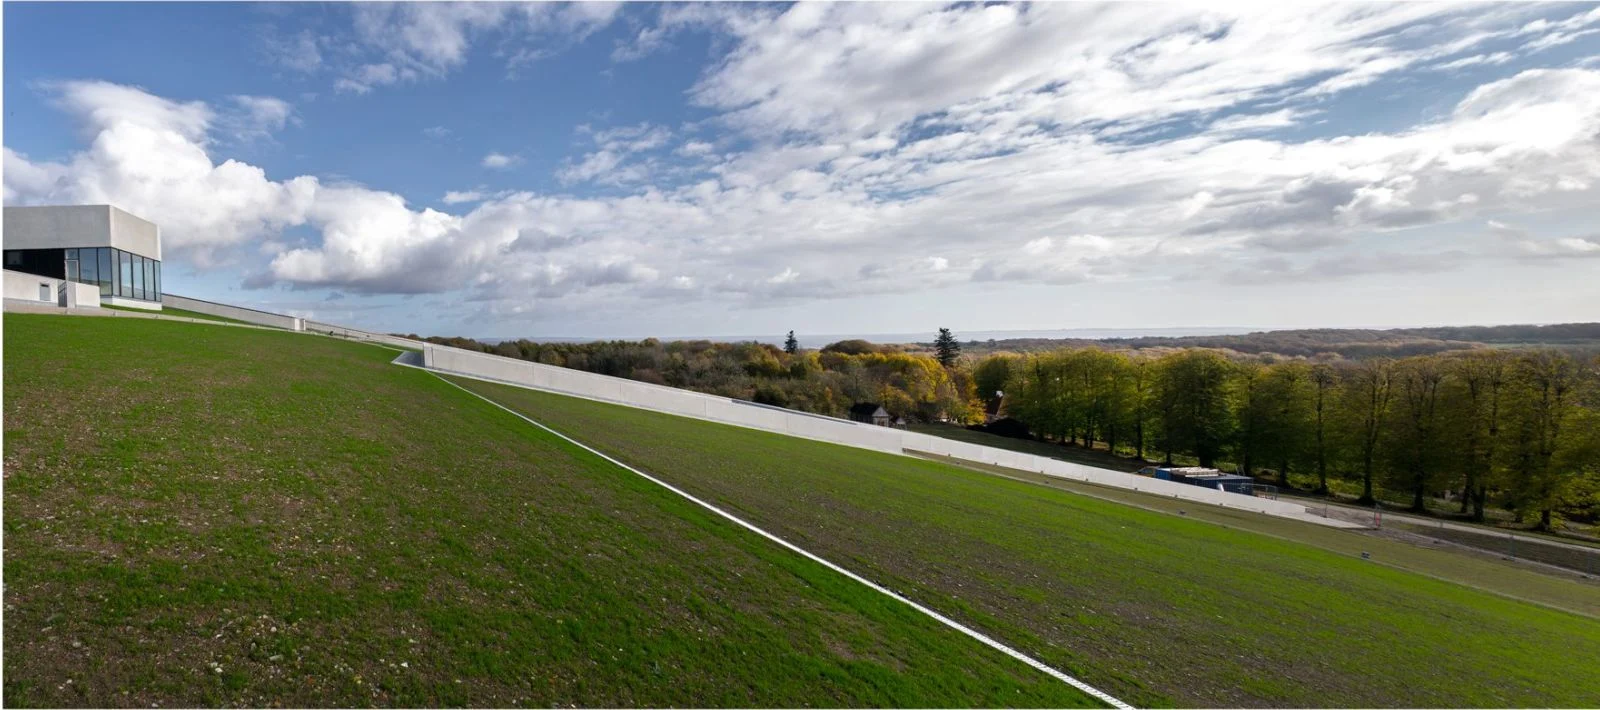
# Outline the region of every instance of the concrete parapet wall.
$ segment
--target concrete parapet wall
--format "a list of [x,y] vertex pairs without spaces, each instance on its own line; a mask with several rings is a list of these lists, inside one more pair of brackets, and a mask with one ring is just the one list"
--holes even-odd
[[916,452],[1037,473],[1067,479],[1269,514],[1300,516],[1306,511],[1303,505],[1225,492],[1066,462],[1045,457],[863,423],[751,405],[727,398],[427,343],[423,349],[426,368],[494,380],[640,408],[855,447],[898,454]]
[[295,317],[175,295],[162,293],[162,306],[233,319],[254,324],[280,328],[295,331],[304,330],[303,320]]
[[307,320],[303,320],[303,329],[310,332],[320,333],[331,336],[377,343],[389,346],[410,349],[421,349],[425,343],[419,341],[382,334],[369,332],[343,326]]
[[64,282],[59,288],[58,305],[68,308],[99,308],[101,304],[101,295],[99,287],[95,285],[73,282]]
[[8,270],[3,270],[3,298],[21,301],[28,301],[48,305],[57,305],[56,296],[63,280]]

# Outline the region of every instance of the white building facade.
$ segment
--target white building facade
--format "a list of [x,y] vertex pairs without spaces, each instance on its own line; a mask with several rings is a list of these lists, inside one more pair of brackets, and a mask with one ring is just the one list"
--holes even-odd
[[98,288],[101,302],[111,305],[160,311],[162,290],[160,233],[157,225],[110,205],[74,205],[63,206],[4,207],[4,269]]

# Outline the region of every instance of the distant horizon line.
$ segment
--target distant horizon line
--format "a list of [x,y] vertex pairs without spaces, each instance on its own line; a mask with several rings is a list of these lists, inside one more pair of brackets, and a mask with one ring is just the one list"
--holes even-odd
[[[1211,335],[1239,335],[1255,333],[1304,330],[1373,330],[1380,331],[1431,328],[1450,328],[1566,325],[1594,323],[1598,321],[1573,321],[1569,322],[1518,322],[1512,323],[1361,326],[1199,326],[1141,327],[1098,327],[974,330],[965,332],[985,337],[969,337],[952,328],[959,342],[1020,339],[1075,339],[1102,340],[1123,337],[1185,337],[1174,333],[1192,331],[1189,336],[1200,337]],[[758,342],[781,341],[788,336],[786,332],[772,334],[639,336],[547,336],[473,337],[477,341],[491,343],[521,340],[537,342],[553,342],[640,341],[653,338],[662,342],[703,340],[718,342]],[[900,344],[930,342],[938,335],[937,330],[930,332],[840,333],[807,334],[795,331],[797,340],[803,343],[822,341],[829,343],[850,339],[860,339],[880,344]],[[1055,333],[1080,335],[1054,338],[1044,335]],[[1014,337],[992,337],[1011,333]],[[1088,335],[1092,333],[1104,333],[1113,335]]]

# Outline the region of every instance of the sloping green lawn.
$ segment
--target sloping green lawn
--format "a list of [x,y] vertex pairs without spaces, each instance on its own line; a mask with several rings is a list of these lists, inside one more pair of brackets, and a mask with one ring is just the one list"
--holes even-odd
[[596,448],[734,511],[775,533],[955,617],[1133,703],[1208,706],[1600,706],[1600,620],[1513,600],[1286,540],[1135,508],[951,466],[460,378],[456,380]]
[[4,692],[8,706],[727,705],[1082,706],[1090,700],[1070,687],[746,531],[420,371],[388,364],[394,351],[329,338],[169,321],[6,314],[5,319]]

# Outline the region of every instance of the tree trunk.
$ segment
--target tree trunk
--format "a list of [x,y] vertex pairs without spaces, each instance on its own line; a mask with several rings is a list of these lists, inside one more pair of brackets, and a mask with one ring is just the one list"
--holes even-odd
[[1538,527],[1539,530],[1548,532],[1552,530],[1552,510],[1549,508],[1545,508],[1540,511],[1540,521]]
[[1424,502],[1425,493],[1424,476],[1420,473],[1416,475],[1416,482],[1411,510],[1418,513],[1426,512],[1425,501]]
[[1363,480],[1363,492],[1358,502],[1364,504],[1371,504],[1375,502],[1372,492],[1373,490],[1373,467],[1372,456],[1370,450],[1364,457]]

